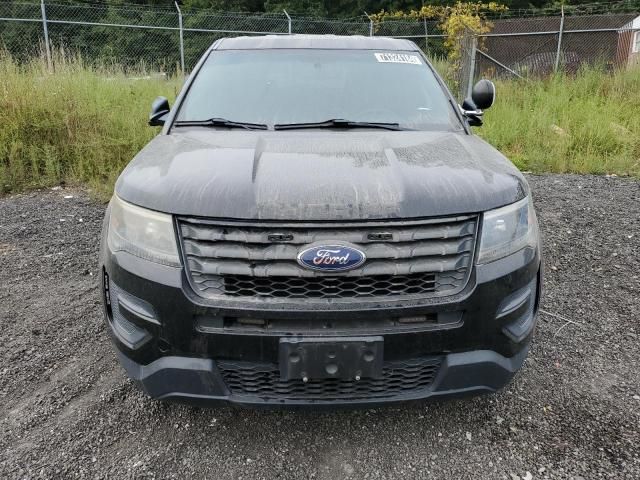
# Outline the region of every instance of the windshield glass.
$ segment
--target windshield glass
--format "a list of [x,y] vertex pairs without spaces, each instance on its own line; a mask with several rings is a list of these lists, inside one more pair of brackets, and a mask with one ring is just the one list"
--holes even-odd
[[322,122],[331,119],[342,119],[355,122],[395,123],[403,127],[422,130],[449,130],[462,128],[444,91],[421,56],[414,52],[395,52],[363,50],[282,50],[257,50],[215,51],[210,54],[193,82],[177,117],[177,121],[201,121],[214,118],[268,125]]

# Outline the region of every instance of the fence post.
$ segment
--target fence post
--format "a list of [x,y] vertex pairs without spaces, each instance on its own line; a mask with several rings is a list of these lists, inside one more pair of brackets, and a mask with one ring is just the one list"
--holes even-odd
[[181,10],[177,1],[174,2],[177,11],[178,11],[179,29],[180,58],[182,75],[185,71],[185,57],[184,50],[183,19],[182,15]]
[[48,66],[49,70],[52,70],[52,58],[49,38],[46,11],[44,0],[41,0],[41,12],[43,27],[45,45],[47,61]]
[[561,18],[559,34],[558,39],[557,51],[554,68],[554,72],[557,72],[559,68],[560,62],[561,51],[564,29],[565,17],[564,10],[564,6],[562,6],[561,13]]
[[290,16],[287,11],[283,9],[283,11],[288,21],[288,34],[291,35],[292,33],[292,20]]
[[472,92],[473,88],[473,84],[475,75],[476,61],[478,38],[473,32],[472,35],[472,42],[471,47],[469,69],[469,73],[467,89],[467,97],[471,97]]
[[426,17],[424,17],[423,20],[425,36],[425,54],[428,54],[429,49],[428,44],[428,29]]
[[367,12],[365,10],[365,14],[369,20],[369,36],[374,36],[374,25],[373,21]]

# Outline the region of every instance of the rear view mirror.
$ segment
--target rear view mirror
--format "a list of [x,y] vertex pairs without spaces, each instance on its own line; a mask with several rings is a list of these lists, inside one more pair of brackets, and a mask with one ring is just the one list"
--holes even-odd
[[169,103],[167,98],[159,96],[153,101],[152,105],[148,123],[151,126],[160,126],[164,125],[167,116],[170,111]]
[[476,83],[473,88],[471,97],[473,102],[478,109],[484,110],[489,108],[494,104],[496,92],[495,85],[491,81],[484,79]]

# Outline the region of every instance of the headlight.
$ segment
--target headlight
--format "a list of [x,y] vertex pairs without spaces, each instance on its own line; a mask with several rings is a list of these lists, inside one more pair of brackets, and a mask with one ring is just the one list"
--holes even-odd
[[173,223],[170,215],[160,213],[149,210],[127,203],[114,195],[111,202],[111,210],[108,235],[108,245],[112,251],[125,251],[131,254],[150,261],[171,266],[180,266]]
[[538,229],[536,215],[531,201],[527,197],[522,200],[510,205],[484,213],[478,262],[480,264],[485,264],[512,254],[526,247],[536,247],[538,240]]

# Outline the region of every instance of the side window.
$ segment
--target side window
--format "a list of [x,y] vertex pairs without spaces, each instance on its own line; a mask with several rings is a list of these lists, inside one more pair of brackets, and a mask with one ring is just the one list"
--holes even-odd
[[640,51],[640,31],[636,31],[634,35],[633,52],[634,53],[639,53]]

